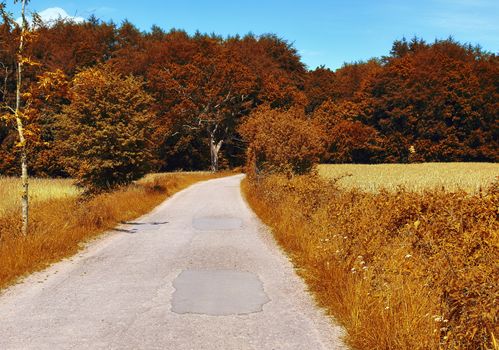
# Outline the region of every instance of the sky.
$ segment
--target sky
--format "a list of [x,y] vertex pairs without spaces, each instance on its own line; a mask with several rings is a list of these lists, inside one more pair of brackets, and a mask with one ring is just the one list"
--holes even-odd
[[[451,37],[463,43],[478,44],[487,51],[499,54],[499,0],[343,0],[144,0],[140,1],[118,0],[32,0],[27,10],[40,12],[46,19],[60,14],[82,20],[92,15],[104,21],[112,20],[119,25],[125,18],[146,32],[154,23],[167,31],[172,28],[183,29],[192,34],[197,30],[203,33],[214,33],[224,36],[249,33],[258,34],[273,33],[293,44],[301,56],[304,63],[311,69],[323,65],[334,70],[341,67],[343,63],[363,60],[388,54],[394,40],[404,37],[409,39],[415,36],[431,41]],[[12,0],[7,0],[7,8],[19,17],[19,4],[14,5]]]

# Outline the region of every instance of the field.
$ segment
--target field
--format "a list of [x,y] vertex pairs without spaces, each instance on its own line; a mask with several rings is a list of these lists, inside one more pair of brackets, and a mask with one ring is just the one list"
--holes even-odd
[[441,189],[451,191],[461,189],[469,193],[477,193],[495,181],[499,176],[499,164],[495,163],[422,163],[418,164],[384,164],[376,165],[354,164],[323,164],[318,167],[319,174],[326,178],[341,178],[337,183],[341,188],[348,189],[357,188],[371,192],[376,192],[383,188],[389,190],[393,190],[400,186],[402,186],[411,191],[419,191],[431,189]]
[[[299,273],[306,281],[317,302],[345,327],[349,344],[355,349],[498,349],[499,319],[499,288],[497,284],[499,245],[497,212],[499,197],[497,182],[489,186],[498,172],[495,164],[419,164],[415,165],[329,165],[320,167],[321,176],[312,175],[290,177],[276,175],[244,180],[243,190],[250,205],[271,229],[276,239],[291,258]],[[348,172],[354,174],[335,183],[324,179],[339,176]],[[464,188],[468,193],[449,189]],[[376,191],[384,186],[389,191]],[[400,184],[406,186],[395,191]],[[483,191],[475,193],[482,185]]]
[[[35,204],[49,199],[68,198],[73,198],[79,195],[80,189],[73,185],[73,180],[69,179],[38,179],[34,178],[29,180],[30,198],[30,203]],[[20,206],[21,186],[21,181],[19,178],[5,177],[0,177],[0,216]]]

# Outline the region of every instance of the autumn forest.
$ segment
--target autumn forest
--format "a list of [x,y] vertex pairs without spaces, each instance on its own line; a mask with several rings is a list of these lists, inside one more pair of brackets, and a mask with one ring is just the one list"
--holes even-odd
[[[81,152],[92,143],[91,152],[101,154],[110,153],[111,143],[104,141],[126,135],[129,139],[120,152],[125,167],[130,152],[139,152],[137,161],[155,170],[226,168],[243,165],[247,156],[265,160],[275,147],[266,135],[269,126],[281,123],[285,130],[298,129],[304,135],[314,135],[302,151],[324,163],[377,163],[439,161],[497,161],[498,57],[479,48],[461,44],[451,39],[428,42],[418,38],[396,40],[388,55],[363,62],[347,63],[335,72],[324,67],[308,70],[293,45],[275,35],[222,37],[197,33],[192,36],[181,30],[164,31],[155,25],[149,32],[140,32],[130,21],[117,25],[92,18],[82,24],[64,20],[49,24],[39,23],[36,33],[28,39],[25,55],[35,63],[25,68],[23,84],[24,98],[29,100],[27,124],[30,175],[64,177],[93,166],[96,158]],[[15,97],[16,79],[16,51],[18,47],[18,29],[4,21],[0,28],[1,102],[12,102]],[[11,124],[3,120],[0,124],[0,174],[19,174],[18,136]],[[98,160],[101,171],[105,171],[107,162],[120,162],[103,157]]]

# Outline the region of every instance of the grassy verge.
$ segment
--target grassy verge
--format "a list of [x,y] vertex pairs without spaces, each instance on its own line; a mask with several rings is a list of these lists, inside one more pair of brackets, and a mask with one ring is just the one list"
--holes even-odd
[[171,195],[199,181],[228,175],[223,173],[212,174],[208,173],[172,173],[152,176],[135,184],[114,192],[97,196],[87,201],[80,201],[77,196],[67,196],[34,202],[31,208],[30,234],[25,238],[20,235],[19,213],[10,212],[0,216],[0,289],[7,286],[21,276],[43,268],[49,264],[76,253],[85,241],[95,237],[101,233],[112,228],[120,222],[136,218],[148,212]]
[[243,191],[253,209],[272,230],[277,240],[288,253],[320,305],[324,307],[344,325],[348,334],[347,342],[357,349],[498,349],[494,337],[498,335],[499,289],[497,284],[499,247],[497,212],[499,201],[499,189],[493,185],[486,193],[471,195],[461,192],[428,191],[419,193],[400,190],[393,192],[383,191],[376,193],[339,189],[335,184],[315,176],[296,177],[289,180],[279,176],[270,176],[257,181],[244,180]]

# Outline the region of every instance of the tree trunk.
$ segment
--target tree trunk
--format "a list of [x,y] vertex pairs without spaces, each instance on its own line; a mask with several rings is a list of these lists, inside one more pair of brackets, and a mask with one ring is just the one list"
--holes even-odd
[[22,67],[19,63],[18,70],[18,84],[16,94],[16,119],[17,129],[19,137],[19,143],[21,147],[21,169],[22,191],[22,196],[21,200],[22,206],[22,232],[24,236],[28,233],[28,224],[29,216],[28,218],[29,208],[29,185],[28,176],[27,155],[26,140],[24,134],[24,130],[22,120],[20,114],[20,95],[21,73]]
[[28,175],[27,156],[26,141],[24,135],[24,130],[21,118],[18,113],[19,113],[20,97],[20,91],[18,88],[17,93],[16,112],[16,120],[17,128],[19,139],[19,143],[21,147],[21,169],[22,191],[21,204],[22,202],[22,234],[27,236],[28,230],[28,224],[29,216],[28,218],[29,208],[29,186]]
[[218,170],[218,154],[223,143],[223,140],[220,140],[217,144],[215,141],[214,136],[212,133],[210,140],[210,144],[211,164],[211,171],[213,172],[217,172]]
[[29,211],[29,183],[28,178],[27,155],[26,148],[24,145],[22,149],[21,159],[22,175],[21,174],[22,180],[22,189],[23,187],[22,194],[22,235],[28,235]]
[[22,10],[21,14],[22,18],[22,25],[20,39],[17,77],[16,92],[16,99],[15,114],[17,129],[19,136],[19,142],[21,149],[21,165],[22,193],[22,231],[23,235],[27,235],[28,231],[29,197],[29,185],[28,178],[27,157],[26,138],[25,140],[24,129],[21,114],[21,99],[22,77],[22,71],[23,65],[22,56],[24,48],[24,40],[27,27],[27,23],[25,13],[26,0],[22,0]]

